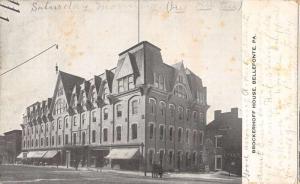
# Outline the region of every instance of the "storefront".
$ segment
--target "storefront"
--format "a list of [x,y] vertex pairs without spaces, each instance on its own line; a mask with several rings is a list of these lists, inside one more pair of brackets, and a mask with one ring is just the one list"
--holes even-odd
[[105,158],[108,159],[110,164],[111,164],[111,168],[116,169],[134,170],[138,170],[140,165],[140,158],[139,149],[137,148],[117,148],[115,149],[111,149],[110,152]]

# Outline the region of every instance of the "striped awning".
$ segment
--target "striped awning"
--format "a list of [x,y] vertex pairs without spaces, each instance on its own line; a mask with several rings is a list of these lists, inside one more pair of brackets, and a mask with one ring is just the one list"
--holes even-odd
[[110,152],[105,158],[110,159],[133,159],[138,151],[138,148],[122,148],[118,149],[112,149]]
[[47,151],[47,152],[43,157],[43,158],[48,159],[52,158],[57,155],[58,151],[54,150],[50,150],[52,151]]
[[27,152],[22,152],[15,158],[20,159],[28,158],[25,156],[27,156]]
[[31,151],[27,154],[27,158],[41,158],[45,155],[47,151]]

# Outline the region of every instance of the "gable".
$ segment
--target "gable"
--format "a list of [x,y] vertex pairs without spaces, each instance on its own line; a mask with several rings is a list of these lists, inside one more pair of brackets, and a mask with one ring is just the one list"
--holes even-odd
[[173,90],[171,91],[174,91],[177,86],[180,85],[184,86],[185,90],[187,94],[187,99],[192,98],[192,95],[190,87],[187,76],[186,75],[185,70],[183,64],[179,66],[178,67],[175,72],[175,78],[174,76],[175,82],[174,80]]
[[118,71],[116,79],[119,79],[129,75],[133,74],[134,72],[133,62],[129,54],[128,53],[121,64],[119,71]]

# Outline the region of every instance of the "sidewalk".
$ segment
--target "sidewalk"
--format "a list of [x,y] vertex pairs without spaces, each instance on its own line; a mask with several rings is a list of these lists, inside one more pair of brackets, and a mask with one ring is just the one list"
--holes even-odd
[[[241,181],[241,177],[231,174],[231,176],[228,176],[228,173],[224,171],[217,171],[219,172],[199,173],[192,173],[182,172],[178,173],[174,172],[167,172],[163,174],[163,179],[181,179],[197,181],[206,181],[217,182],[236,183],[240,183]],[[91,167],[90,168],[84,167],[78,167],[78,171],[85,171],[90,172],[88,171],[106,173],[116,174],[120,174],[128,176],[134,176],[145,177],[144,172],[140,171],[117,170],[114,170],[109,168],[99,169]],[[35,167],[39,167],[43,168],[44,167],[51,168],[55,168],[66,169],[75,171],[75,167],[58,166],[58,167],[53,165],[47,166],[43,166],[27,165],[25,166]],[[151,178],[151,172],[147,172],[147,178]]]

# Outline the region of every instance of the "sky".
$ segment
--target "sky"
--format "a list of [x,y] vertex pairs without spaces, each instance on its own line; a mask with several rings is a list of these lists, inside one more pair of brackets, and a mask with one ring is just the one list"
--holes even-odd
[[116,66],[119,53],[138,43],[138,29],[141,41],[146,40],[161,48],[162,57],[164,62],[170,65],[180,61],[184,62],[185,67],[189,68],[202,79],[203,83],[207,88],[207,101],[209,106],[207,123],[212,121],[214,110],[230,111],[232,107],[241,107],[241,11],[237,10],[225,11],[218,3],[202,4],[197,1],[140,1],[140,28],[138,28],[138,4],[136,0],[127,1],[52,1],[48,4],[44,1],[22,1],[18,8],[20,13],[4,10],[0,15],[9,18],[9,22],[0,20],[0,74],[5,71],[25,61],[54,44],[58,44],[58,49],[52,48],[20,67],[0,77],[0,134],[13,129],[21,129],[22,117],[26,107],[36,102],[53,96],[56,80],[55,65],[57,64],[60,70],[89,79],[104,72],[105,69],[110,69]]

